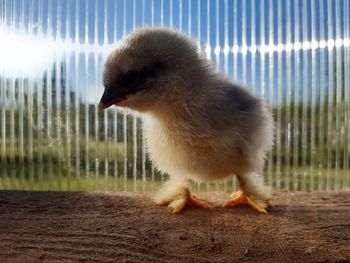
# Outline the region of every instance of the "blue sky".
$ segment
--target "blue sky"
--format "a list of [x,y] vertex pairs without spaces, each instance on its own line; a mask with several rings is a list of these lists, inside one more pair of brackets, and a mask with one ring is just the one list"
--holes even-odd
[[[6,24],[10,25],[13,16],[15,13],[15,26],[18,27],[19,21],[22,17],[27,28],[31,24],[36,24],[41,18],[42,30],[46,35],[48,22],[51,24],[51,34],[56,37],[58,21],[62,37],[66,35],[67,16],[69,16],[69,22],[70,38],[75,38],[76,21],[79,23],[79,38],[81,42],[85,42],[86,22],[88,20],[89,41],[92,42],[96,39],[95,34],[95,21],[97,17],[98,40],[101,44],[104,40],[104,25],[107,24],[107,42],[112,43],[116,35],[119,40],[124,32],[129,33],[134,26],[153,25],[160,26],[162,25],[168,27],[172,26],[178,29],[182,26],[184,32],[190,32],[195,37],[200,36],[203,42],[209,41],[212,46],[218,41],[220,46],[225,44],[225,37],[231,46],[235,40],[241,45],[245,34],[247,45],[251,44],[252,25],[255,24],[255,34],[256,42],[260,44],[260,29],[263,22],[265,29],[265,38],[270,39],[269,34],[273,33],[273,43],[286,43],[287,32],[290,32],[291,41],[294,42],[294,30],[298,30],[297,34],[300,39],[311,40],[311,25],[314,24],[314,34],[316,39],[320,39],[320,23],[327,25],[331,22],[333,34],[329,36],[326,28],[325,33],[325,38],[335,38],[336,17],[343,22],[345,0],[339,0],[340,13],[336,13],[336,1],[332,0],[311,1],[295,0],[286,1],[276,0],[236,0],[200,0],[116,0],[70,0],[31,0],[27,1],[15,0],[1,0],[1,7],[3,11],[2,17],[6,16]],[[331,4],[333,20],[328,21],[327,16],[329,1]],[[343,36],[344,23],[339,23],[340,36]],[[299,15],[299,28],[296,27],[295,14]],[[322,5],[324,20],[319,22]],[[23,5],[25,16],[18,16]],[[272,11],[273,16],[270,24],[268,13]],[[287,17],[290,17],[290,29],[287,28]],[[311,6],[313,2],[315,12],[311,14]],[[56,18],[59,9],[61,20]],[[281,10],[281,18],[278,17],[278,10]],[[306,35],[303,37],[303,29],[306,29]],[[280,30],[281,40],[277,39]],[[33,20],[29,17],[33,11]],[[47,20],[49,12],[51,18]],[[295,7],[299,8],[296,14]],[[33,29],[35,34],[38,29]],[[152,19],[152,9],[154,14]],[[263,20],[261,14],[265,16]],[[191,25],[189,29],[189,20]]]
[[[345,47],[334,48],[334,40],[339,39],[349,39],[349,22],[350,6],[348,0],[317,1],[295,0],[288,1],[276,0],[162,0],[70,0],[0,0],[0,23],[13,30],[23,29],[34,36],[38,34],[53,41],[63,40],[63,47],[71,42],[76,46],[82,46],[98,44],[100,49],[95,52],[103,52],[135,27],[148,26],[158,26],[171,27],[189,34],[200,41],[203,50],[208,43],[211,48],[210,57],[218,65],[218,69],[230,77],[247,84],[258,93],[277,101],[280,92],[284,99],[289,88],[294,94],[297,88],[302,93],[306,88],[309,95],[315,90],[319,93],[322,75],[329,76],[328,67],[329,58],[335,60],[337,54],[344,56]],[[250,52],[252,47],[269,46],[265,52]],[[80,68],[80,82],[84,82],[83,62]],[[296,50],[295,43],[306,43],[307,45]],[[282,52],[268,52],[281,45]],[[329,39],[333,40],[333,47],[327,47]],[[99,80],[91,78],[95,85],[100,85]],[[292,45],[290,51],[286,52],[288,42]],[[240,49],[237,54],[232,51],[235,46]],[[321,41],[326,42],[326,46],[320,49]],[[313,41],[316,45],[314,49],[309,47]],[[229,46],[229,52],[225,54],[225,46]],[[215,54],[216,47],[220,47],[220,52]],[[325,62],[320,65],[322,58]],[[101,67],[104,61],[99,62]],[[93,65],[90,70],[93,74]],[[74,72],[70,75],[74,78]]]

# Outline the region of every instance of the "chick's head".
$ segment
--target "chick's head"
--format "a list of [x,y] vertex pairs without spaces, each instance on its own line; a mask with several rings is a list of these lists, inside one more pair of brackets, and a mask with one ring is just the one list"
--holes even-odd
[[170,30],[160,29],[143,29],[134,32],[124,39],[120,47],[110,54],[105,63],[104,76],[104,82],[105,90],[99,105],[99,109],[104,109],[114,105],[125,107],[142,112],[146,112],[150,110],[167,97],[171,97],[172,93],[180,93],[187,92],[181,82],[186,82],[186,78],[190,78],[196,70],[197,65],[200,65],[196,44],[183,35]]

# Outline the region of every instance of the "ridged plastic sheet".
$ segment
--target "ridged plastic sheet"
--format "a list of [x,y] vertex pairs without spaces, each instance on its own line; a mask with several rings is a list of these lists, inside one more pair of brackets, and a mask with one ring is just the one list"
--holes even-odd
[[[148,159],[141,130],[141,119],[120,111],[115,107],[103,112],[98,112],[97,105],[103,90],[102,80],[103,64],[108,53],[119,45],[121,38],[135,28],[146,26],[169,27],[190,35],[198,41],[198,47],[216,66],[218,70],[233,80],[243,83],[270,106],[276,123],[275,146],[267,158],[264,176],[267,183],[278,189],[301,190],[305,191],[350,189],[349,155],[350,147],[350,0],[344,0],[246,0],[118,0],[114,1],[80,0],[0,0],[0,189],[51,190],[70,190],[147,191],[155,189],[166,177],[158,172]],[[229,191],[237,187],[234,179],[225,182],[197,185],[197,191],[216,190]]]

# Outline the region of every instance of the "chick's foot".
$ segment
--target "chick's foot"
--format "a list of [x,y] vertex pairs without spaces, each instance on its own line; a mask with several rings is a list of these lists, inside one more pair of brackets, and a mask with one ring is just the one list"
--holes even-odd
[[191,195],[190,190],[187,188],[183,189],[182,190],[182,191],[173,197],[171,198],[167,198],[163,200],[157,202],[158,204],[163,205],[167,205],[171,209],[173,213],[179,213],[184,209],[186,205],[195,206],[203,208],[212,208],[211,204],[203,200],[199,199],[194,195]]
[[261,200],[257,200],[252,196],[247,196],[243,191],[239,191],[237,192],[232,194],[229,200],[224,203],[223,206],[223,207],[234,206],[242,204],[247,204],[259,212],[267,214],[265,207],[270,206],[271,206],[271,202],[267,201],[262,202]]

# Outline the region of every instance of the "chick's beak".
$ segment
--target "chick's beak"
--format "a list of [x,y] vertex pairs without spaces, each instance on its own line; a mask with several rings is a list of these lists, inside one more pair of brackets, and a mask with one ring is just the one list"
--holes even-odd
[[109,89],[105,89],[98,106],[99,110],[103,110],[125,99],[125,95],[123,94],[119,94],[121,93],[117,91],[119,90]]

